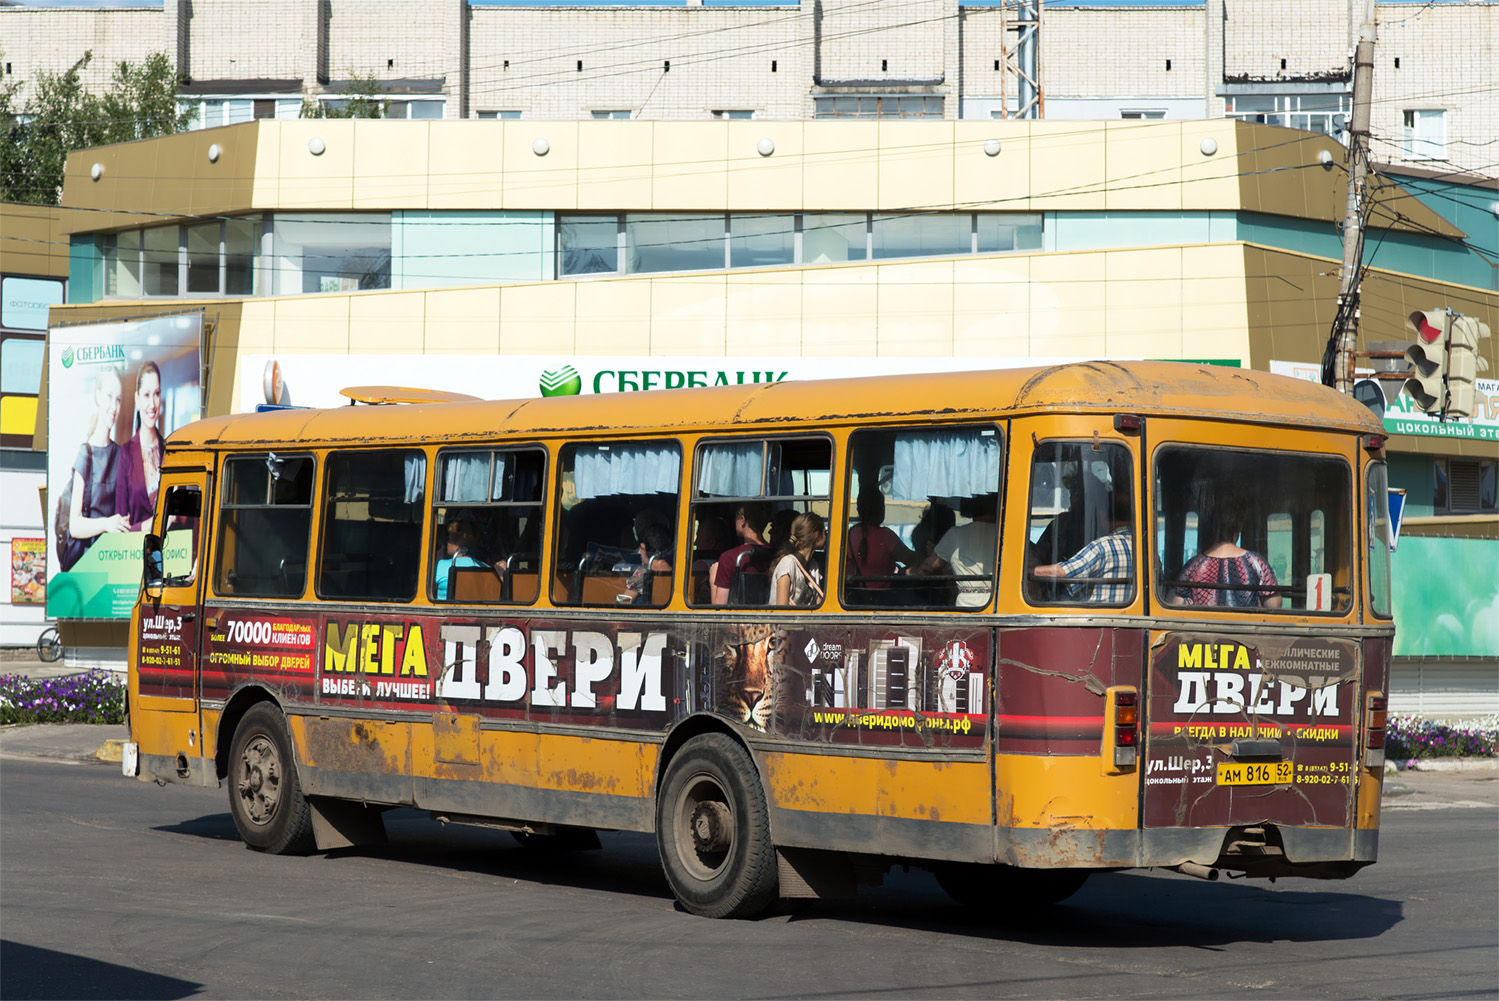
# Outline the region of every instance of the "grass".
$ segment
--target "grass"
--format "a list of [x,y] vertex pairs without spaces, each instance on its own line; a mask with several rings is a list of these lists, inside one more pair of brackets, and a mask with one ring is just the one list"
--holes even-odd
[[125,721],[125,676],[101,671],[90,672],[50,679],[35,679],[17,675],[0,675],[0,724],[61,723],[117,724]]

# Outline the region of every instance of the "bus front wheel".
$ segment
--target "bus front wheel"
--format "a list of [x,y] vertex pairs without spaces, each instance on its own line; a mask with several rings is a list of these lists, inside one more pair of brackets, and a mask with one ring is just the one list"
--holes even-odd
[[1000,864],[972,864],[950,863],[936,868],[935,874],[939,884],[957,903],[970,907],[993,907],[997,902],[1010,901],[1038,906],[1045,906],[1061,902],[1076,893],[1086,881],[1090,872],[1080,869],[1026,869]]
[[241,719],[231,744],[228,781],[231,810],[238,833],[249,847],[272,854],[291,854],[309,851],[313,845],[310,806],[301,791],[284,716],[272,703],[260,703],[250,708]]
[[767,802],[754,764],[742,746],[724,734],[705,734],[687,741],[670,763],[657,800],[657,837],[663,868],[675,896],[688,912],[708,917],[751,917],[765,910],[779,898],[778,865],[770,835]]

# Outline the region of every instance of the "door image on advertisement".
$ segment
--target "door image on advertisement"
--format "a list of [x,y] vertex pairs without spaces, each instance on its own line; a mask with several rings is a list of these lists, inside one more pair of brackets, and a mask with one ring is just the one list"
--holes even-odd
[[192,712],[196,707],[201,623],[199,619],[202,557],[207,535],[203,518],[204,498],[208,495],[210,474],[204,469],[184,472],[163,472],[161,482],[162,502],[155,527],[163,542],[163,568],[165,579],[159,600],[143,599],[140,608],[138,658],[139,694],[152,708]]

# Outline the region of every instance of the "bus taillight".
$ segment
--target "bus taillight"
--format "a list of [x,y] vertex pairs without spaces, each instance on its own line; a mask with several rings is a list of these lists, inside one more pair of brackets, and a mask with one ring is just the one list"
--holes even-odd
[[1384,765],[1385,732],[1387,717],[1387,698],[1383,693],[1371,692],[1366,695],[1365,744],[1366,751],[1364,763],[1365,767],[1376,768]]
[[1139,739],[1139,711],[1138,692],[1134,687],[1116,686],[1106,689],[1104,753],[1105,761],[1112,760],[1113,770],[1133,769],[1136,765]]

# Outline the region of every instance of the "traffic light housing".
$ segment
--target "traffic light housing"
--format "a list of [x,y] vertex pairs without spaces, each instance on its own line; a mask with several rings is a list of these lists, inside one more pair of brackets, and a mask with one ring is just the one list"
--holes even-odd
[[1444,310],[1412,311],[1407,320],[1407,327],[1416,335],[1404,354],[1413,367],[1413,375],[1404,382],[1404,390],[1422,412],[1441,413],[1446,403],[1447,392],[1445,384],[1450,315]]
[[1490,337],[1489,327],[1471,316],[1460,315],[1453,318],[1448,338],[1447,357],[1447,383],[1449,398],[1446,412],[1448,417],[1465,418],[1472,416],[1475,400],[1475,385],[1477,374],[1487,370],[1487,360],[1479,354],[1479,341]]

